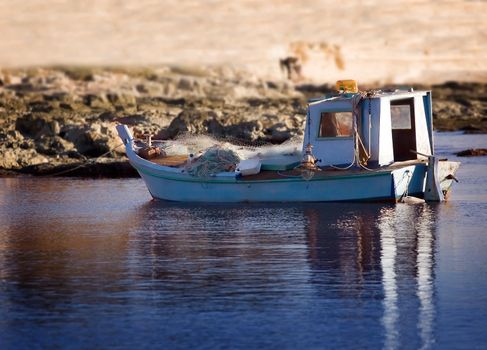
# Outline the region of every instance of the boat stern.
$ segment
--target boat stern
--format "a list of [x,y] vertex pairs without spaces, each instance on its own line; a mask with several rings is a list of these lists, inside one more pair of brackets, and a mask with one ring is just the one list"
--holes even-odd
[[456,177],[456,173],[462,162],[443,160],[438,161],[438,177],[440,182],[441,189],[446,199],[453,183],[454,182],[458,182],[458,179]]

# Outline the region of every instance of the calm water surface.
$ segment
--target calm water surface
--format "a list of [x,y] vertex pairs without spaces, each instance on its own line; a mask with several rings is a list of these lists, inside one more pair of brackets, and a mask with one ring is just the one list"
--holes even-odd
[[[167,349],[270,348],[276,349],[377,348],[395,349],[444,348],[486,349],[487,342],[487,158],[462,158],[463,163],[450,202],[438,205],[343,204],[269,205],[198,205],[151,201],[142,180],[0,179],[0,349],[46,349],[155,348]],[[454,159],[453,152],[470,147],[487,147],[485,135],[439,134],[437,138],[438,152]]]

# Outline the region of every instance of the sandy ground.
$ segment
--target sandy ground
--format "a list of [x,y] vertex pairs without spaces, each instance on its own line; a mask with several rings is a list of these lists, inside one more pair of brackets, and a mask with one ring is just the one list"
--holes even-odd
[[304,0],[300,1],[254,0],[227,1],[223,0],[192,1],[118,0],[28,0],[18,1],[0,0],[0,67],[12,67],[60,64],[107,65],[147,65],[170,64],[203,65],[232,65],[251,70],[255,74],[277,78],[285,78],[278,66],[279,59],[289,56],[297,56],[302,60],[304,81],[329,82],[345,78],[353,78],[365,83],[400,83],[407,82],[436,83],[448,80],[465,81],[487,81],[487,1],[451,0],[430,1],[422,0],[398,0],[390,2],[372,0],[360,1]]

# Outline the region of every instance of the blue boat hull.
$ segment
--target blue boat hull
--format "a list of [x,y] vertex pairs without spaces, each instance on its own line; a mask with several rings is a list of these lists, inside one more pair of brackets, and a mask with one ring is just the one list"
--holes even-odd
[[[163,171],[156,171],[139,164],[133,164],[146,184],[153,198],[174,201],[197,202],[322,202],[345,201],[396,201],[406,193],[413,194],[421,194],[424,186],[425,166],[420,164],[406,167],[392,171],[372,172],[365,172],[352,175],[320,177],[305,180],[301,178],[288,178],[269,180],[254,180],[248,181],[243,178],[210,178],[206,179],[194,178],[189,175],[167,173]],[[409,178],[409,173],[414,174]]]
[[[301,176],[285,176],[275,171],[271,177],[242,177],[234,172],[221,173],[205,178],[191,176],[182,168],[160,165],[149,161],[138,156],[133,147],[133,140],[126,126],[119,126],[118,131],[126,147],[126,152],[131,164],[139,173],[154,198],[173,201],[194,202],[322,202],[349,201],[396,201],[408,195],[423,196],[425,192],[425,185],[427,173],[427,164],[421,161],[399,164],[374,170],[367,169],[340,171],[318,171],[311,179],[306,179]],[[459,162],[442,162],[439,167],[438,181],[441,185],[440,191],[446,194],[452,183],[451,177],[459,166]]]

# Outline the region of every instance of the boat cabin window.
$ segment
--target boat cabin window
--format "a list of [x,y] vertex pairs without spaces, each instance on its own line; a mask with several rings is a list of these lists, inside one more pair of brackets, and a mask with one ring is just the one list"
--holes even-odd
[[[406,104],[399,104],[395,105],[391,104],[391,117],[392,129],[412,129],[411,116],[411,106],[407,101]],[[401,102],[403,101],[398,101]]]
[[352,137],[352,131],[353,117],[352,112],[322,112],[321,115],[319,131],[318,137]]

